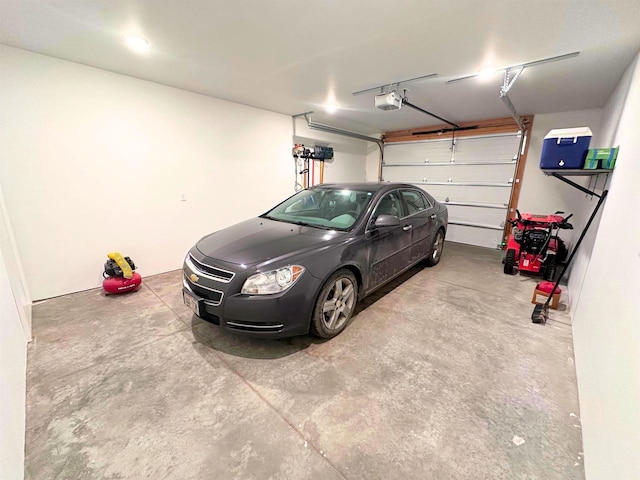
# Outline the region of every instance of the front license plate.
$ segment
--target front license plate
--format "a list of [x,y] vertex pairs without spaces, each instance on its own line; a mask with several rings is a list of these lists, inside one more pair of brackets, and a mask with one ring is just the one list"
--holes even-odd
[[188,307],[197,315],[199,315],[199,305],[197,300],[193,297],[187,293],[183,291],[183,296],[184,304]]

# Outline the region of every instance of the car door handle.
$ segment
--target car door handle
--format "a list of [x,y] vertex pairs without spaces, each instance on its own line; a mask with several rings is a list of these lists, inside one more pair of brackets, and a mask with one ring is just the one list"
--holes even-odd
[[431,214],[433,215],[430,215],[431,220],[432,219],[436,219],[437,215],[435,214]]
[[408,231],[412,229],[412,225],[406,225],[403,227],[403,231]]

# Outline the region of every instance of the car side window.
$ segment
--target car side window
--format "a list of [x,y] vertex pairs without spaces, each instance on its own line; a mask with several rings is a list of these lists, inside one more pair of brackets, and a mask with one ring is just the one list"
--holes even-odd
[[424,197],[419,192],[411,190],[403,190],[402,195],[407,207],[408,211],[408,215],[412,215],[419,212],[427,209],[428,207],[426,206]]
[[399,196],[397,192],[391,192],[383,197],[381,201],[378,204],[372,218],[375,220],[378,216],[383,214],[390,215],[400,218],[403,213],[401,201]]
[[429,199],[424,193],[420,193],[420,194],[423,199],[425,203],[426,209],[429,209],[433,207],[433,205],[431,201]]

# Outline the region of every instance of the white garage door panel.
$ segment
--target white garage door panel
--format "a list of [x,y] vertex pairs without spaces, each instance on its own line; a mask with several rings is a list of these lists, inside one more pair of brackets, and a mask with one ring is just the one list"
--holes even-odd
[[421,167],[409,166],[388,166],[385,161],[384,180],[394,182],[398,181],[413,182],[417,181],[428,182],[447,182],[450,178],[453,183],[462,182],[487,182],[508,183],[513,176],[515,164],[511,162],[500,165],[468,165],[462,166],[454,165]]
[[447,205],[450,220],[468,223],[474,223],[499,226],[505,221],[507,209],[485,208],[451,205]]
[[427,159],[431,162],[447,162],[451,160],[452,153],[450,148],[451,146],[451,141],[433,141],[429,142],[402,143],[386,145],[384,151],[384,160],[385,164],[405,163],[424,163]]
[[461,243],[496,249],[502,240],[502,231],[454,225],[449,225],[446,236],[446,240]]
[[[412,183],[428,192],[439,201],[448,205],[450,226],[448,240],[494,248],[502,242],[503,224],[512,189],[520,138],[516,133],[475,137],[457,138],[455,146],[452,150],[451,137],[436,140],[389,144],[385,146],[382,177],[385,181]],[[473,224],[478,226],[469,226],[456,224]],[[455,205],[456,203],[472,205]]]
[[508,204],[511,187],[478,187],[472,186],[460,187],[444,185],[425,185],[415,184],[429,193],[439,201],[446,203],[447,198],[452,202],[471,202],[497,204],[499,205]]
[[520,135],[501,135],[499,136],[473,137],[460,138],[457,141],[455,152],[455,162],[502,161],[513,161],[516,157],[519,146],[520,139]]
[[451,139],[434,140],[405,143],[403,142],[387,144],[384,151],[384,164],[411,163],[421,164],[426,163],[451,162],[452,158],[456,162],[478,162],[497,161],[508,162],[513,161],[519,147],[520,135],[510,134],[512,135],[500,135],[477,137],[466,137],[456,139],[455,153],[451,149]]

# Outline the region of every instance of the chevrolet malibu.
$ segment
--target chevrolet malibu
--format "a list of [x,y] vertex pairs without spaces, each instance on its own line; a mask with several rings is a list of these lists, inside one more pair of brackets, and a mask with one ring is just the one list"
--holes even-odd
[[231,332],[249,335],[276,338],[312,333],[325,339],[337,335],[348,325],[358,301],[422,260],[430,267],[438,264],[442,253],[448,218],[447,208],[425,192],[409,184],[387,183],[353,183],[349,184],[324,184],[300,191],[264,214],[204,237],[189,252],[183,263],[183,301],[199,317]]

